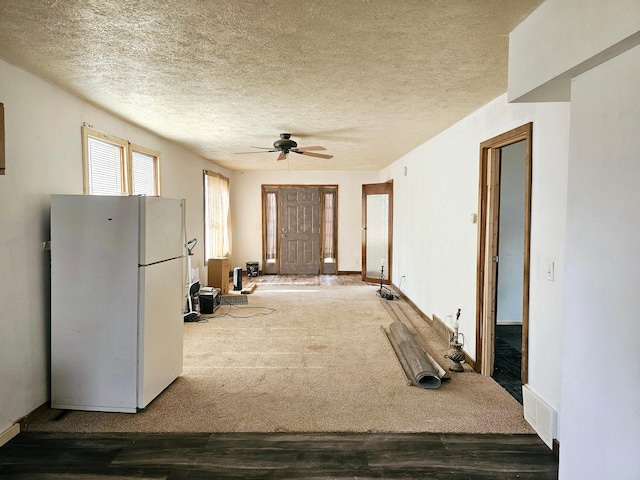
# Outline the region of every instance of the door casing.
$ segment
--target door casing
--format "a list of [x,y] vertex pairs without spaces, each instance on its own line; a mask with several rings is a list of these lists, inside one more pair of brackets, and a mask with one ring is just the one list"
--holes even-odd
[[[285,274],[281,270],[282,252],[281,245],[282,223],[281,214],[282,216],[281,199],[284,190],[292,188],[313,189],[319,189],[320,195],[318,200],[320,214],[318,219],[319,229],[317,233],[319,245],[318,261],[320,274],[337,274],[338,270],[337,257],[338,253],[337,248],[338,226],[338,185],[298,185],[294,184],[268,185],[262,184],[262,252],[263,272],[266,274]],[[324,194],[328,192],[334,194],[335,198],[333,222],[333,246],[335,259],[335,263],[327,266],[323,261],[325,253],[322,240],[325,230],[322,213],[324,209]],[[266,203],[267,194],[274,194],[276,199],[276,226],[275,250],[277,253],[276,258],[274,263],[268,263],[266,256],[267,246],[267,201]]]
[[523,279],[521,383],[526,384],[528,380],[528,342],[529,320],[530,248],[532,159],[532,137],[533,125],[531,122],[492,138],[480,144],[478,235],[476,314],[476,358],[475,369],[485,376],[493,375],[495,331],[497,282],[497,265],[494,260],[498,250],[500,168],[500,148],[521,141],[526,141],[525,152],[525,187]]
[[[362,186],[362,267],[362,280],[366,282],[377,283],[390,284],[392,280],[392,261],[393,239],[393,179],[387,182],[378,184],[366,184]],[[385,267],[387,274],[387,278],[382,280],[378,277],[367,277],[367,210],[367,195],[378,195],[385,194],[389,195],[388,216],[387,220],[388,224],[388,247],[387,255],[388,261]]]

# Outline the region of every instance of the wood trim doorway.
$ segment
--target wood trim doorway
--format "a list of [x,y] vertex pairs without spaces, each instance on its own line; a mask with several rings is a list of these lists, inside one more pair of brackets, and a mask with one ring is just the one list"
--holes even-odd
[[[363,282],[390,284],[392,277],[393,224],[393,179],[385,183],[373,184],[363,184],[362,189],[362,277]],[[379,234],[379,238],[374,236],[375,241],[373,245],[367,240],[372,233],[372,227]],[[385,270],[381,276],[382,265]],[[377,214],[370,218],[373,212]]]
[[[263,273],[272,275],[289,274],[315,275],[320,274],[337,274],[338,270],[337,258],[338,234],[338,185],[300,185],[296,184],[268,185],[262,184],[262,257]],[[287,251],[286,243],[294,246],[293,251]]]
[[495,329],[497,309],[497,263],[499,219],[501,148],[525,140],[524,225],[522,313],[522,340],[521,383],[526,384],[528,380],[528,342],[529,320],[530,246],[532,161],[532,123],[528,123],[483,142],[480,145],[478,235],[476,314],[476,364],[475,369],[485,376],[492,376],[494,366]]

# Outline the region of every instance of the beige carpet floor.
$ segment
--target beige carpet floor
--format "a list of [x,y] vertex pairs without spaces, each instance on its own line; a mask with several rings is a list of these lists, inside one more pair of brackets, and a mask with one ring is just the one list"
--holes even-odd
[[[407,385],[394,353],[380,328],[394,321],[371,285],[347,286],[294,286],[261,284],[249,297],[247,306],[221,306],[207,322],[185,324],[184,373],[142,412],[131,414],[72,411],[65,415],[51,409],[27,425],[27,431],[102,432],[453,432],[477,433],[532,433],[522,414],[522,406],[491,378],[474,373],[467,367],[464,373],[454,373],[439,389],[427,390]],[[442,358],[447,343],[402,300],[396,300],[435,357]]]

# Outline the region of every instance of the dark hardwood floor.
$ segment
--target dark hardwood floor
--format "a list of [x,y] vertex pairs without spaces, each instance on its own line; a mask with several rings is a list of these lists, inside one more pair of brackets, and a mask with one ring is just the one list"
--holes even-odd
[[493,378],[504,388],[521,404],[523,403],[522,391],[521,372],[522,344],[522,325],[496,325],[495,342],[494,373]]
[[146,478],[175,480],[182,479],[365,479],[369,478],[402,479],[498,480],[507,479],[557,479],[557,457],[534,435],[394,434],[372,433],[290,433],[154,434],[132,433],[88,434],[28,433],[20,434],[0,449],[0,479],[123,479]]

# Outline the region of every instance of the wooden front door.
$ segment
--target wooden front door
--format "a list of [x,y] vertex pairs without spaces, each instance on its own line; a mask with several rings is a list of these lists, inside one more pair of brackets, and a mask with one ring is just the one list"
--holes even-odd
[[320,274],[320,187],[300,186],[302,187],[282,187],[280,191],[280,274]]

